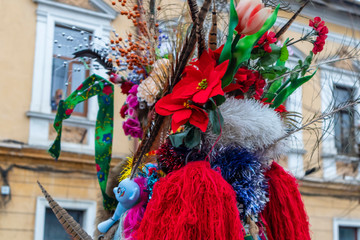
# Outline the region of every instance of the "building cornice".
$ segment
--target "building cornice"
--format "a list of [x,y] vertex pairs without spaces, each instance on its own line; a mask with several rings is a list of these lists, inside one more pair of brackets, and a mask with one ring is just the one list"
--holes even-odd
[[327,181],[323,179],[317,178],[311,178],[305,177],[307,178],[299,179],[299,183],[301,194],[305,196],[330,197],[352,199],[360,199],[360,186],[356,180],[351,182],[343,180],[344,181]]
[[100,0],[90,0],[90,4],[91,3],[98,8],[101,12],[98,12],[70,5],[52,1],[50,0],[33,0],[34,2],[40,4],[38,5],[43,5],[51,7],[58,9],[62,9],[64,10],[76,12],[88,15],[105,19],[109,20],[113,20],[117,17],[118,13],[108,5],[102,1]]

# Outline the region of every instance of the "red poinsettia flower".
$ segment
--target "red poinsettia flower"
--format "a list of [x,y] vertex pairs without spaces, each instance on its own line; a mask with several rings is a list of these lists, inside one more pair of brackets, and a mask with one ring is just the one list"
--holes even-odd
[[162,98],[156,103],[155,108],[157,113],[163,116],[167,116],[172,115],[172,132],[176,132],[178,128],[188,122],[193,125],[199,128],[204,132],[206,131],[208,124],[209,120],[208,115],[204,110],[192,104],[189,100],[185,99],[173,98],[172,95],[174,94],[169,94]]
[[235,82],[231,84],[224,88],[224,92],[229,93],[235,96],[235,98],[240,99],[244,98],[244,94],[249,92],[250,88],[253,91],[251,95],[248,97],[252,97],[256,99],[260,99],[261,95],[263,94],[263,90],[265,86],[266,82],[265,81],[260,74],[256,71],[250,70],[245,67],[243,67],[238,70],[234,77]]
[[277,40],[275,32],[267,31],[259,40],[257,44],[260,45],[264,44],[263,47],[266,52],[271,53],[272,51],[270,44],[272,44],[276,42]]
[[221,85],[221,79],[225,73],[228,65],[228,61],[216,66],[216,61],[212,58],[210,56],[208,52],[204,52],[201,56],[199,60],[193,63],[196,66],[187,66],[184,71],[182,79],[175,86],[173,90],[172,94],[174,98],[189,99],[196,103],[200,104],[204,104],[212,97],[218,95],[224,95]]
[[224,47],[224,44],[220,46],[220,47],[213,51],[214,50],[209,49],[209,53],[210,57],[214,59],[217,62],[219,62],[219,59],[221,54]]

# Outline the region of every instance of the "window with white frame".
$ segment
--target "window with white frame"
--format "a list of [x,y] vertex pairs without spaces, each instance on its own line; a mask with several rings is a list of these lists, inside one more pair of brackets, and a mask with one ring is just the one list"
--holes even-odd
[[[56,112],[60,100],[67,97],[80,85],[83,80],[89,76],[90,70],[88,67],[89,62],[82,62],[78,60],[74,60],[72,56],[74,52],[90,46],[92,37],[92,33],[88,31],[79,29],[74,26],[72,27],[56,24],[54,28],[54,39],[52,63],[51,96],[51,108],[52,112]],[[87,100],[77,105],[74,110],[73,114],[86,117],[87,113]]]
[[[360,179],[360,172],[357,166],[355,169],[354,167],[358,161],[358,146],[359,142],[357,138],[358,132],[359,118],[356,113],[360,110],[359,105],[349,107],[339,110],[331,118],[327,119],[323,122],[323,131],[327,133],[322,142],[323,174],[324,179],[329,180],[338,180],[342,179],[349,180]],[[360,85],[356,73],[334,67],[326,66],[321,69],[321,89],[322,87],[321,98],[322,112],[327,113],[332,109],[342,107],[346,103],[356,100],[360,95],[359,89]],[[347,168],[354,168],[351,173],[341,173]]]
[[[30,119],[29,140],[29,145],[47,148],[55,138],[55,133],[52,127],[58,102],[66,97],[91,74],[95,73],[106,78],[106,71],[101,69],[88,68],[89,62],[80,62],[72,59],[72,53],[78,50],[84,49],[91,44],[99,48],[107,42],[112,29],[111,22],[117,15],[116,11],[102,0],[88,0],[95,10],[90,10],[50,0],[32,0],[38,4],[37,11],[36,35],[32,93],[32,100],[27,115]],[[72,151],[93,153],[95,122],[98,108],[96,98],[91,98],[76,108],[72,117],[64,122],[63,131],[63,141],[62,148],[67,151]],[[74,138],[72,132],[77,133]],[[68,137],[65,136],[69,132]]]
[[[335,114],[334,119],[335,144],[338,154],[352,155],[356,155],[355,148],[355,140],[354,111],[354,107],[349,107],[340,110]],[[354,100],[354,94],[355,90],[351,87],[344,87],[340,85],[334,84],[334,103],[336,108],[339,108],[345,104]]]
[[336,240],[359,240],[360,238],[360,220],[344,219],[334,219],[333,230],[333,239]]
[[[55,240],[68,239],[69,237],[57,219],[55,215],[50,208],[47,201],[44,197],[38,197],[36,205],[35,221],[34,234],[34,240]],[[91,236],[93,232],[94,222],[96,214],[96,202],[92,201],[80,200],[56,199],[54,200],[62,207],[77,221],[86,232]]]

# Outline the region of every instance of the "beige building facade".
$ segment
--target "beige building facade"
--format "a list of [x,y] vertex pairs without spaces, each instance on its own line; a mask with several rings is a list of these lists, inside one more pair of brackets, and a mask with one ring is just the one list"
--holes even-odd
[[[0,64],[3,76],[0,82],[0,111],[0,164],[2,193],[0,197],[0,239],[44,240],[44,236],[51,236],[51,218],[44,198],[35,181],[40,181],[50,194],[64,207],[74,213],[87,231],[92,234],[97,202],[100,191],[97,181],[94,157],[94,132],[97,109],[96,99],[91,99],[77,111],[76,115],[65,122],[61,157],[56,161],[49,156],[47,150],[55,136],[51,126],[55,117],[56,97],[60,95],[66,95],[69,88],[76,87],[77,78],[83,79],[92,72],[106,77],[105,72],[95,67],[90,70],[83,69],[75,62],[68,59],[68,52],[92,44],[102,46],[107,42],[114,28],[121,35],[132,30],[126,18],[117,14],[111,6],[110,1],[94,0],[21,0],[19,1],[0,1],[1,20],[0,31]],[[360,239],[360,176],[356,134],[360,123],[356,114],[350,125],[346,125],[353,133],[352,150],[343,151],[337,138],[339,129],[336,121],[327,120],[317,124],[319,132],[329,131],[329,135],[323,139],[317,150],[313,152],[316,134],[311,131],[299,131],[289,142],[290,146],[286,160],[281,163],[298,178],[301,191],[309,217],[313,240],[351,240]],[[325,112],[334,102],[334,89],[350,89],[353,97],[358,98],[359,82],[357,78],[357,62],[352,60],[342,64],[324,64],[319,68],[317,76],[294,94],[286,103],[288,110],[304,114],[303,122],[316,113]],[[341,55],[342,51],[337,52],[343,44],[354,48],[360,39],[360,26],[356,20],[360,11],[357,4],[340,7],[323,5],[321,1],[315,1],[314,5],[307,7],[303,13],[310,18],[320,16],[326,21],[330,31],[327,46],[327,52],[320,56],[318,61],[327,61],[321,57],[331,53]],[[118,113],[124,100],[119,88],[115,88],[113,166],[134,151],[134,143],[123,135],[121,127],[122,121]],[[308,18],[299,18],[291,27],[285,37],[299,37],[302,33],[302,29],[308,25]],[[298,58],[304,58],[312,45],[301,44],[293,47],[293,53],[288,64],[296,64]],[[55,78],[66,79],[67,86],[57,86],[51,81]],[[281,13],[276,26],[281,26],[290,15]],[[68,42],[75,44],[73,49],[63,49]],[[339,238],[339,233],[348,234],[346,239]],[[63,70],[72,74],[63,76]],[[79,36],[80,41],[70,39]],[[353,112],[360,110],[356,105]]]

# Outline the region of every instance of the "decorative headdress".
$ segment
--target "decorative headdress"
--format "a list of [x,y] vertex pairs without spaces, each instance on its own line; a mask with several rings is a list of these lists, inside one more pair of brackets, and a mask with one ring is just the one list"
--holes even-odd
[[[103,193],[105,209],[116,209],[114,216],[99,225],[99,230],[106,232],[116,221],[121,220],[115,236],[127,239],[310,239],[308,220],[295,179],[273,160],[285,153],[286,139],[291,132],[286,129],[292,117],[283,104],[294,91],[313,77],[317,71],[310,66],[314,56],[323,50],[328,31],[324,22],[318,17],[310,21],[308,33],[298,40],[287,39],[281,43],[279,39],[309,1],[304,4],[283,27],[276,32],[272,31],[280,6],[266,6],[259,0],[241,0],[237,6],[230,0],[227,36],[222,46],[219,33],[227,30],[220,27],[216,1],[205,0],[200,9],[195,0],[188,0],[189,16],[179,18],[176,26],[163,16],[166,12],[175,10],[157,6],[154,2],[135,4],[122,0],[111,2],[118,11],[132,21],[136,30],[124,39],[115,32],[106,51],[87,50],[75,53],[76,57],[88,57],[96,59],[109,72],[109,81],[97,75],[90,76],[70,97],[60,103],[54,126],[59,135],[50,151],[54,157],[59,157],[62,120],[69,117],[77,103],[97,94],[100,107],[96,128],[96,162],[99,183]],[[111,155],[113,116],[113,88],[118,85],[127,97],[120,111],[121,116],[126,119],[123,124],[124,134],[133,138],[140,143],[127,168],[122,172],[121,181],[115,193],[119,204],[105,193]],[[307,57],[291,68],[286,65],[289,55],[289,47],[298,41],[310,41],[314,49],[309,49]],[[205,28],[206,17],[211,8],[212,13],[209,30]],[[190,24],[186,24],[186,17],[192,20]]]

